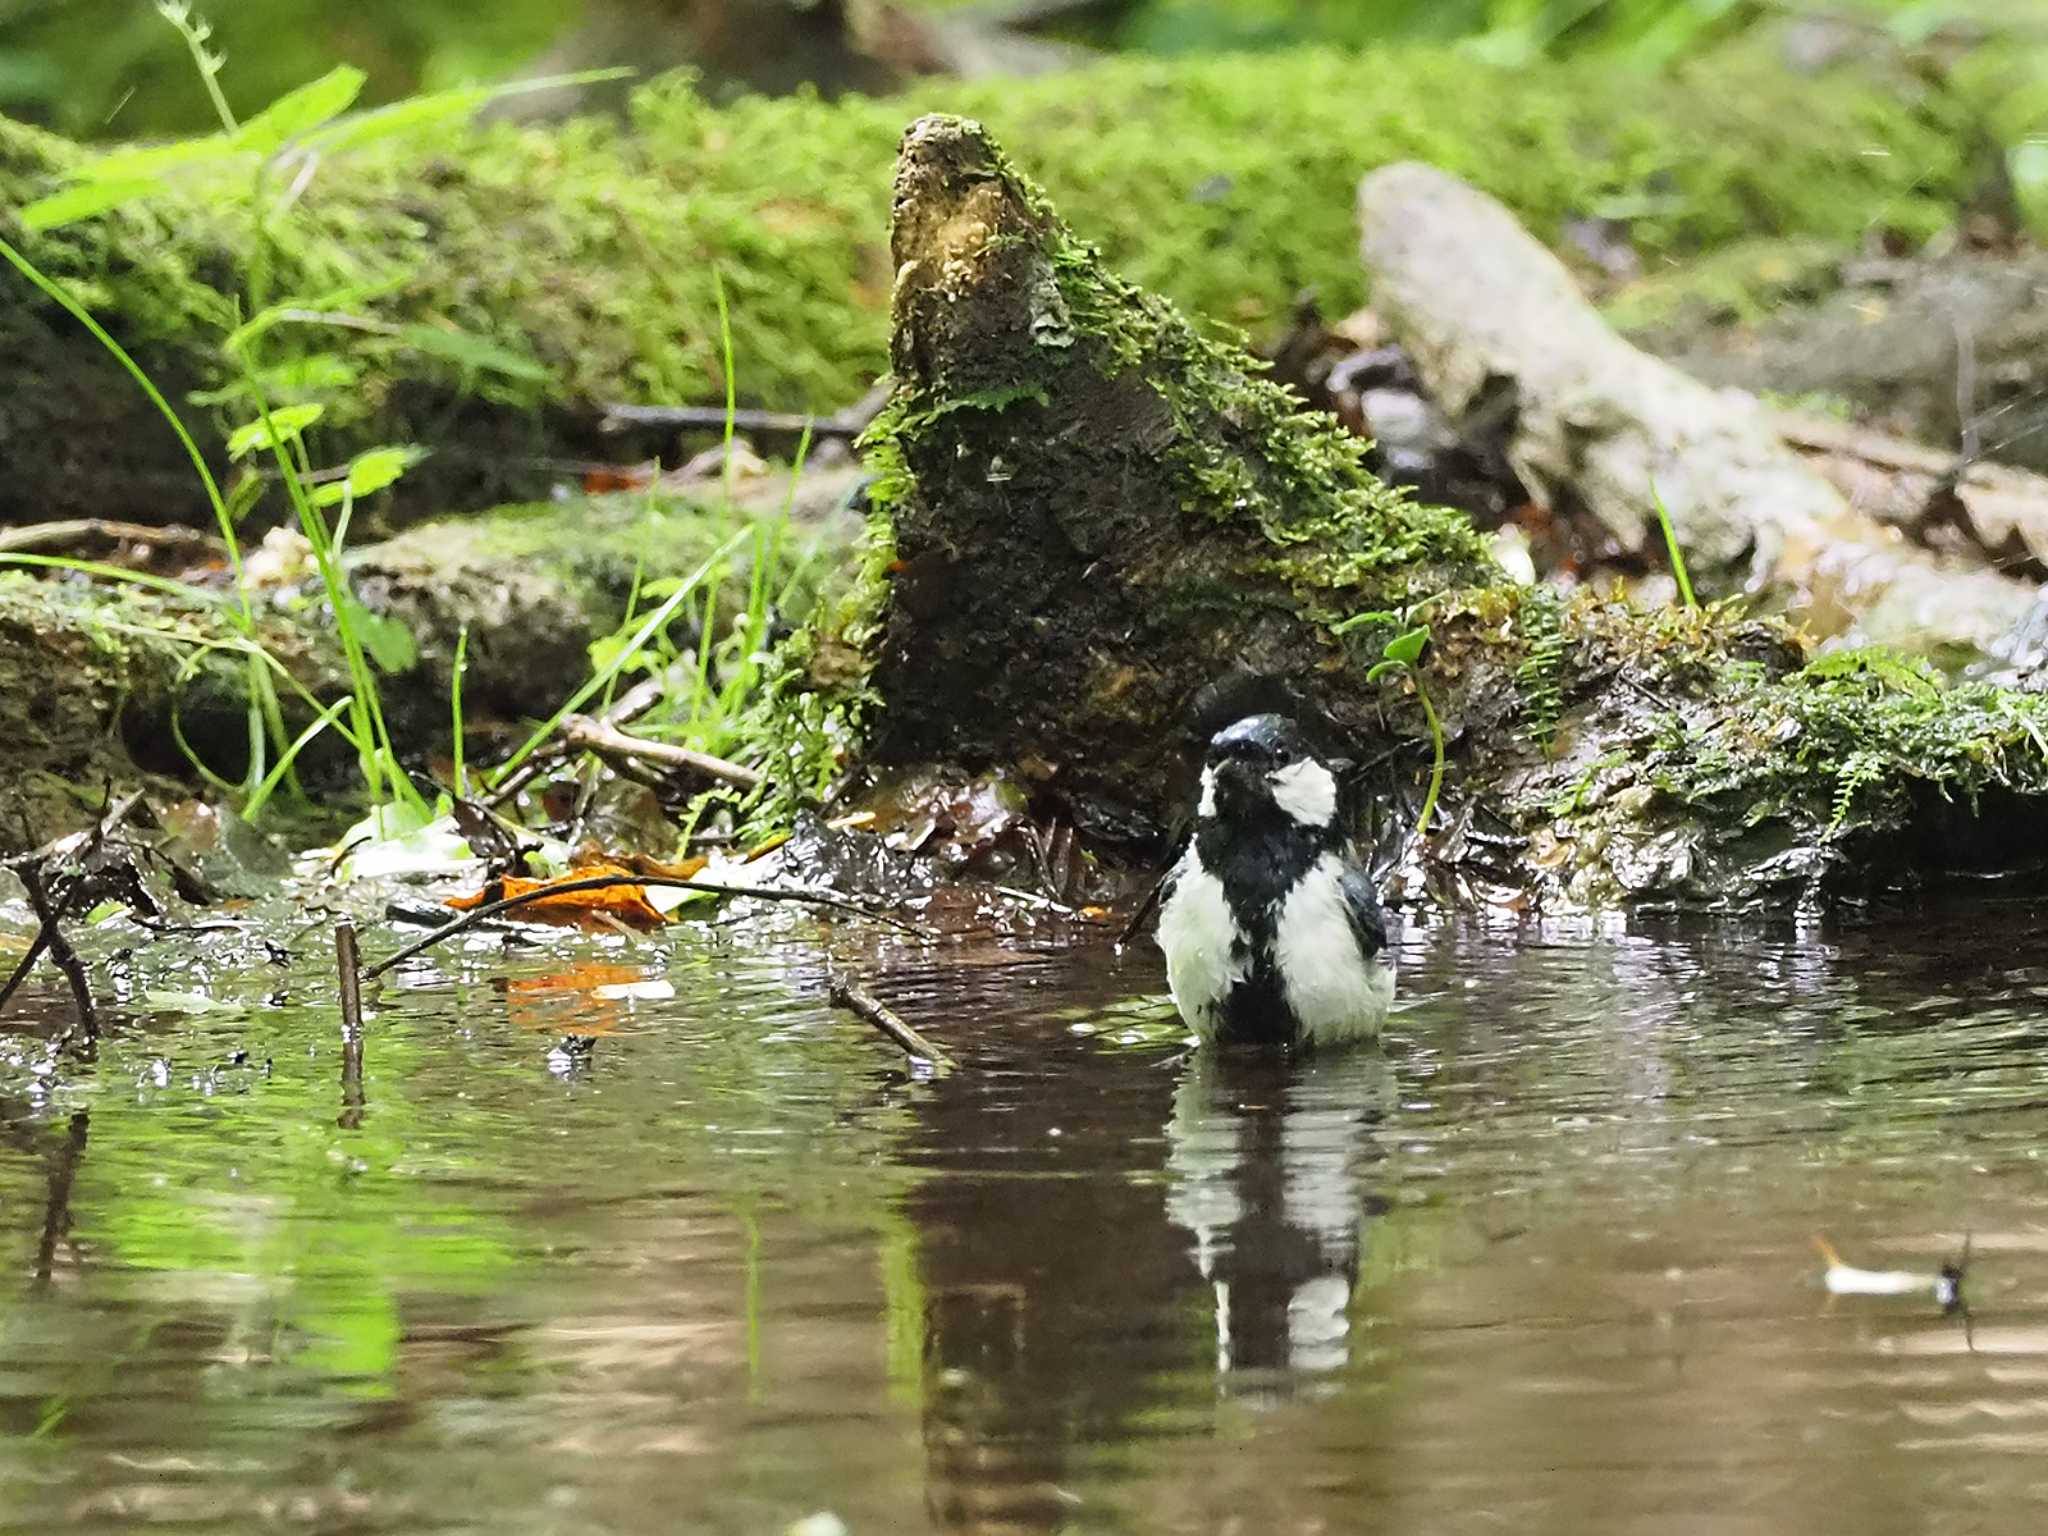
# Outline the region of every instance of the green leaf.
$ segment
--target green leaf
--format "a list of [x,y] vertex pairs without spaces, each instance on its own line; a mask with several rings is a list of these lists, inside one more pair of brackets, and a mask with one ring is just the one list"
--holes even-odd
[[352,461],[349,473],[344,479],[321,485],[314,490],[312,499],[315,506],[335,505],[346,499],[360,500],[394,484],[407,470],[426,456],[425,450],[415,447],[405,446],[370,449]]
[[549,371],[533,358],[463,332],[425,324],[408,324],[398,328],[395,334],[406,344],[419,351],[441,358],[467,370],[493,373],[530,382],[543,383],[551,377]]
[[351,595],[343,598],[347,606],[351,628],[378,669],[388,675],[408,671],[416,664],[418,657],[417,644],[411,631],[401,620],[373,613]]
[[1398,661],[1387,660],[1379,662],[1367,671],[1366,678],[1367,683],[1377,683],[1387,676],[1406,671],[1406,664]]
[[230,458],[239,459],[260,448],[273,448],[295,440],[324,413],[324,407],[316,402],[281,406],[270,412],[267,418],[259,418],[234,430],[227,441]]
[[488,101],[490,93],[480,88],[466,88],[414,97],[352,117],[317,134],[308,145],[323,155],[337,154],[385,139],[464,118]]
[[38,232],[56,228],[143,200],[160,190],[161,183],[140,178],[105,182],[82,182],[28,204],[21,211],[20,218],[25,228]]
[[1394,612],[1385,610],[1371,610],[1354,614],[1330,626],[1331,634],[1341,636],[1363,625],[1396,622],[1398,616]]
[[264,393],[271,398],[291,397],[344,391],[358,385],[362,369],[348,357],[333,353],[313,353],[284,361],[273,367],[261,370],[258,375]]
[[495,99],[632,76],[636,72],[626,67],[539,78],[492,87],[469,87],[418,96],[352,117],[318,132],[308,145],[324,155],[338,153],[389,138],[463,118]]
[[90,160],[77,167],[74,174],[79,180],[98,183],[143,180],[161,183],[170,173],[198,166],[225,163],[244,153],[235,142],[222,133],[164,143],[116,150]]
[[236,147],[268,155],[337,117],[353,103],[367,79],[363,71],[343,64],[316,80],[286,93],[243,124],[233,139]]
[[229,488],[225,503],[228,518],[231,524],[239,526],[261,501],[265,488],[265,481],[259,473],[243,473]]
[[1419,658],[1430,637],[1430,630],[1424,625],[1404,632],[1388,642],[1382,653],[1388,661],[1404,665],[1413,665]]

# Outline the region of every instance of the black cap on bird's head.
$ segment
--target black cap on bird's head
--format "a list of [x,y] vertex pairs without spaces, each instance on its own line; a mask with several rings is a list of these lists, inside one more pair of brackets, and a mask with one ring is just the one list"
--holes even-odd
[[1260,713],[1246,716],[1216,732],[1209,742],[1207,761],[1214,763],[1235,761],[1276,766],[1311,755],[1306,737],[1294,720],[1280,713]]

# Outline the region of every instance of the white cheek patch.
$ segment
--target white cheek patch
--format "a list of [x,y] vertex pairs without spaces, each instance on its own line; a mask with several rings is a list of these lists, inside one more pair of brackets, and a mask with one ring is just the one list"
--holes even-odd
[[1329,827],[1335,822],[1337,811],[1337,784],[1329,769],[1312,759],[1303,759],[1271,774],[1268,778],[1275,803],[1298,823],[1314,827]]
[[1198,815],[1203,818],[1212,818],[1217,814],[1215,770],[1210,767],[1204,767],[1200,775],[1201,792],[1198,807]]

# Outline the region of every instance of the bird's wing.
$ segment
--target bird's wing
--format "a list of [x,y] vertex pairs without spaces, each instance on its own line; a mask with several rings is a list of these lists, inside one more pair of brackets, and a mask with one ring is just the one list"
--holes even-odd
[[1385,919],[1371,880],[1358,865],[1347,862],[1339,882],[1347,916],[1362,953],[1368,958],[1374,957],[1386,947]]

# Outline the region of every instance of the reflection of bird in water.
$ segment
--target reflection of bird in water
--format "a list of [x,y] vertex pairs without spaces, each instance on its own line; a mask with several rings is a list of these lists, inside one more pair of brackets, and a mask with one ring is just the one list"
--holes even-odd
[[1216,734],[1207,750],[1193,835],[1166,888],[1157,931],[1176,1005],[1190,1026],[1205,1039],[1281,1044],[1341,1042],[1375,1035],[1388,1010],[1395,987],[1383,916],[1369,877],[1352,850],[1335,770],[1315,755],[1301,729],[1283,715],[1251,714]]
[[1394,1101],[1392,1066],[1376,1051],[1300,1061],[1204,1051],[1189,1059],[1168,1128],[1168,1218],[1193,1236],[1189,1254],[1214,1293],[1218,1377],[1253,1371],[1323,1372],[1343,1366],[1349,1360],[1349,1310],[1367,1218],[1377,1205],[1362,1187],[1366,1169],[1378,1156],[1373,1130]]

